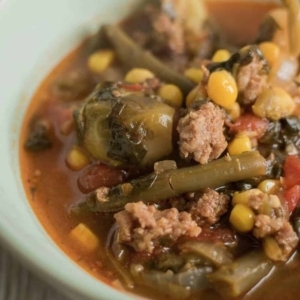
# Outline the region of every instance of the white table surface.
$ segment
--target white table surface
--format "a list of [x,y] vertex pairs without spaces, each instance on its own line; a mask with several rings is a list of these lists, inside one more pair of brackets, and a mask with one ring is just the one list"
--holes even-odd
[[56,291],[23,267],[21,265],[17,260],[11,257],[8,253],[0,244],[0,300],[70,300]]

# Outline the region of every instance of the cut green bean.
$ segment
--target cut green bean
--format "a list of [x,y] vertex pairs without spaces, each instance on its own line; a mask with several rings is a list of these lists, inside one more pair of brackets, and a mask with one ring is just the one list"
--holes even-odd
[[222,246],[215,243],[202,242],[198,241],[188,241],[179,246],[181,247],[180,248],[183,252],[194,253],[198,255],[211,263],[215,266],[219,267],[223,265],[228,264],[232,262],[232,255],[222,244]]
[[182,91],[186,95],[192,90],[195,85],[190,80],[171,69],[160,61],[160,60],[153,56],[150,52],[145,50],[140,47],[128,36],[126,34],[120,27],[112,25],[104,25],[103,29],[108,39],[114,48],[116,52],[119,59],[126,65],[133,68],[144,68],[148,69],[154,73],[157,77],[166,82],[174,84],[178,86]]
[[237,297],[242,295],[247,292],[251,289],[266,276],[268,275],[271,270],[273,266],[272,262],[267,258],[263,252],[257,251],[253,251],[241,257],[232,263],[221,267],[215,272],[207,275],[207,277],[215,289],[224,297]]
[[151,174],[111,188],[100,202],[97,198],[97,190],[89,195],[86,200],[91,211],[106,212],[122,210],[127,203],[142,201],[148,203],[156,203],[162,200],[174,197],[186,193],[199,191],[205,188],[216,188],[226,184],[258,176],[263,176],[266,172],[266,160],[256,151],[252,152],[246,152],[238,156],[229,157],[227,156],[204,165],[198,165],[181,169],[169,170],[164,172]]

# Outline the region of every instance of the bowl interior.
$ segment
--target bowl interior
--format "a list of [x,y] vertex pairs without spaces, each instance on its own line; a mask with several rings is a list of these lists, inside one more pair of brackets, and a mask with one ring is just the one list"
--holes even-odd
[[6,245],[25,264],[39,274],[57,288],[74,299],[133,299],[115,290],[93,278],[74,263],[53,243],[35,217],[27,201],[20,178],[19,151],[19,134],[26,108],[34,92],[40,83],[53,67],[88,34],[93,32],[104,22],[115,22],[121,19],[137,6],[141,4],[141,0],[54,0],[50,1],[28,0],[8,0],[0,6],[0,80],[1,84],[0,95],[1,106],[0,115],[0,163],[1,167],[0,178],[0,242]]

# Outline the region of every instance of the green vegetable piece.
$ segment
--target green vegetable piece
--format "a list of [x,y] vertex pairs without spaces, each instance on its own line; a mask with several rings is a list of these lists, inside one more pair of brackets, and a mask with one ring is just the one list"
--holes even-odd
[[260,251],[254,251],[247,254],[234,261],[233,263],[223,266],[213,273],[207,275],[208,279],[216,290],[224,297],[237,297],[242,295],[250,290],[266,276],[268,275],[271,270],[273,266],[272,262]]
[[180,244],[180,248],[183,252],[194,253],[200,256],[216,266],[219,267],[223,265],[228,264],[232,262],[232,254],[227,250],[225,246],[212,243],[196,241],[188,241],[181,245]]
[[107,212],[122,210],[126,204],[130,202],[134,202],[143,201],[147,203],[156,203],[161,200],[177,196],[184,193],[198,191],[207,187],[214,188],[222,186],[228,183],[242,180],[248,178],[265,175],[266,171],[266,160],[256,151],[252,152],[246,152],[238,156],[232,157],[225,157],[211,162],[205,165],[198,165],[181,169],[171,170],[159,173],[155,173],[133,180],[129,183],[122,184],[111,188],[103,201],[98,201],[97,196],[97,191],[89,195],[86,200],[91,211]]
[[183,76],[177,73],[168,67],[150,53],[141,48],[128,36],[123,32],[121,28],[113,25],[104,25],[103,29],[108,39],[114,48],[116,52],[118,57],[123,63],[129,67],[133,68],[145,68],[153,72],[157,77],[166,82],[174,84],[178,86],[182,91],[185,96],[194,88],[195,84]]
[[192,294],[203,289],[207,287],[208,281],[206,277],[207,274],[212,272],[212,268],[209,266],[205,266],[198,268],[191,268],[187,271],[176,273],[170,270],[164,272],[153,270],[146,270],[143,266],[139,265],[133,265],[133,263],[130,267],[131,274],[134,280],[139,284],[152,288],[172,297],[172,299],[185,299]]
[[77,126],[78,136],[81,141],[82,145],[94,158],[98,160],[114,166],[121,165],[133,165],[148,166],[170,154],[173,150],[172,139],[173,118],[175,109],[159,101],[153,96],[147,95],[142,86],[138,85],[105,82],[97,86],[94,92],[93,92],[79,111],[75,112],[75,119]]

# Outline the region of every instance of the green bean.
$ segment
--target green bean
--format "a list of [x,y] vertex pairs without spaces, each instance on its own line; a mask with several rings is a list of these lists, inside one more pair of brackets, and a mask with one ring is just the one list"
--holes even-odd
[[184,252],[194,253],[200,256],[216,266],[219,267],[223,265],[228,264],[232,262],[232,256],[230,252],[223,245],[221,246],[217,244],[213,243],[204,242],[196,241],[189,241],[180,245],[180,249]]
[[231,157],[227,156],[204,165],[198,165],[181,169],[169,170],[164,172],[156,173],[155,172],[143,177],[135,179],[128,183],[118,185],[110,189],[105,197],[104,201],[98,201],[96,191],[89,195],[86,200],[91,211],[106,212],[122,210],[126,204],[130,202],[134,202],[143,201],[147,203],[156,203],[162,200],[178,196],[184,193],[195,192],[207,188],[216,188],[232,182],[238,181],[257,176],[265,175],[266,171],[266,160],[260,155],[258,151],[251,152],[246,152],[238,156]]
[[108,39],[114,48],[116,52],[119,59],[126,65],[130,67],[137,67],[149,69],[151,71],[159,78],[165,82],[174,84],[178,86],[182,91],[186,95],[193,89],[194,85],[190,80],[172,70],[149,52],[145,50],[140,47],[128,36],[123,32],[121,28],[113,25],[104,25],[103,29]]
[[237,297],[247,292],[251,289],[266,276],[271,270],[273,266],[272,262],[265,256],[263,252],[257,251],[253,251],[241,257],[232,263],[227,265],[223,266],[216,271],[206,276],[216,290],[224,297]]

